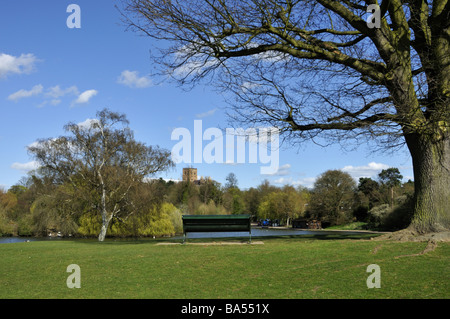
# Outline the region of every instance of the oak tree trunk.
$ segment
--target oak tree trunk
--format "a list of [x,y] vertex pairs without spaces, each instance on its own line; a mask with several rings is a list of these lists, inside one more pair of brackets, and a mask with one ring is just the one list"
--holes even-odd
[[438,140],[434,140],[429,136],[421,136],[417,134],[412,134],[406,137],[406,141],[412,156],[414,170],[415,192],[415,200],[414,213],[410,227],[419,233],[425,233],[447,231],[450,229],[450,134],[447,134]]

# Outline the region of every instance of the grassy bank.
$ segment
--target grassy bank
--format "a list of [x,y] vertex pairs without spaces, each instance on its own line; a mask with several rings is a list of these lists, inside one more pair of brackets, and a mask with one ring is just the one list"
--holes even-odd
[[343,225],[335,226],[328,227],[327,230],[365,230],[367,225],[367,223],[363,222],[354,222],[347,224]]
[[[297,298],[450,298],[449,276],[450,243],[440,243],[433,251],[420,255],[427,243],[414,243],[386,242],[351,239],[331,239],[293,238],[269,238],[253,239],[265,243],[256,245],[156,245],[164,241],[151,240],[145,241],[109,241],[101,243],[94,241],[41,241],[0,245],[0,298],[229,298],[273,298],[278,299]],[[369,264],[378,264],[381,270],[381,289],[367,289],[366,280],[369,275],[366,271]],[[66,270],[69,264],[78,264],[81,270],[81,289],[67,289],[66,281],[69,274]]]

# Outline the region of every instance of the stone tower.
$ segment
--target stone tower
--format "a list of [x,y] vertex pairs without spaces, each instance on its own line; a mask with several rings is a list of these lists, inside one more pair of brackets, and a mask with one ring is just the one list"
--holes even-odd
[[184,181],[188,181],[193,182],[197,180],[197,168],[183,168],[183,173],[182,180]]

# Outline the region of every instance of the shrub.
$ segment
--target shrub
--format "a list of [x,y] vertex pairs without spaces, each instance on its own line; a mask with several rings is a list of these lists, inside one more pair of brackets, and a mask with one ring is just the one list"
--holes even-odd
[[62,211],[62,206],[57,204],[53,199],[47,196],[41,196],[34,201],[30,208],[32,223],[33,233],[38,236],[41,235],[46,237],[48,230],[53,229],[59,231],[65,235],[77,233],[78,226],[73,219],[71,215]]
[[389,214],[390,210],[390,206],[387,204],[381,204],[383,205],[376,206],[371,209],[368,214],[367,222],[370,229],[381,229],[383,224],[383,222],[387,215]]
[[168,219],[158,219],[150,221],[147,225],[145,225],[139,229],[139,234],[143,236],[158,236],[173,235],[175,232],[172,222]]
[[414,206],[414,202],[412,196],[401,196],[396,199],[397,204],[391,212],[385,217],[383,225],[386,230],[398,230],[403,229],[409,226],[413,215]]
[[84,214],[79,218],[79,222],[78,233],[83,236],[98,236],[100,232],[102,224],[101,216],[92,214]]
[[[157,205],[153,206],[153,208],[148,210],[148,212],[142,215],[138,216],[138,232],[140,236],[160,236],[171,235],[175,234],[175,228],[174,223],[179,225],[180,221],[177,218],[177,211],[176,207],[169,203],[164,203],[159,206]],[[180,219],[182,214],[179,214]]]
[[[155,205],[149,209],[136,215],[132,215],[124,221],[116,219],[112,219],[106,236],[117,236],[121,237],[136,236],[168,236],[182,232],[182,223],[181,212],[173,205],[169,203],[164,203],[160,205]],[[101,216],[96,214],[84,214],[79,219],[78,233],[83,236],[98,236],[102,223]]]
[[19,219],[18,224],[17,231],[19,236],[31,236],[34,234],[33,223],[32,215],[30,214],[28,214]]
[[402,196],[396,199],[397,203],[392,209],[389,204],[385,204],[374,207],[369,211],[367,220],[369,229],[375,229],[389,231],[393,231],[403,229],[407,227],[410,223],[413,212],[413,202],[412,197],[408,196]]
[[0,237],[5,236],[12,236],[17,234],[17,224],[6,217],[6,212],[0,205]]
[[171,204],[167,204],[171,206],[169,207],[168,207],[170,219],[174,228],[175,233],[182,233],[183,229],[182,219],[182,215],[181,211]]
[[368,218],[369,214],[369,210],[367,206],[361,206],[363,205],[359,206],[353,211],[353,215],[354,217],[357,221],[366,222]]
[[216,206],[216,204],[213,200],[209,200],[208,204],[202,203],[199,204],[195,210],[195,214],[202,215],[223,215],[228,214],[226,210],[222,205],[218,204]]
[[[102,223],[102,217],[98,214],[88,213],[82,215],[79,219],[79,226],[77,231],[79,235],[89,237],[97,237],[101,231]],[[107,236],[116,236],[120,237],[131,236],[135,234],[131,231],[132,227],[128,223],[124,223],[116,219],[114,219],[110,222],[107,233]]]

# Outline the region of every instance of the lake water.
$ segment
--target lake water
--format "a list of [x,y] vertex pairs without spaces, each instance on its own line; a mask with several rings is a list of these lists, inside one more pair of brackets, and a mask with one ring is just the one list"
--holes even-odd
[[[344,234],[351,235],[355,234],[359,234],[359,232],[351,231],[338,231],[316,230],[305,230],[295,229],[271,228],[267,229],[259,228],[252,228],[251,233],[252,237],[279,236],[300,236],[323,235]],[[249,232],[193,232],[191,233],[187,233],[186,238],[215,238],[238,237],[249,237]],[[178,236],[174,238],[182,238],[182,236]]]
[[[259,228],[252,228],[251,235],[253,237],[278,236],[312,236],[335,235],[350,235],[361,234],[361,232],[353,231],[313,230],[290,229],[274,228],[265,229]],[[217,238],[238,237],[249,238],[249,232],[193,232],[187,234],[186,239],[200,238]],[[67,240],[77,240],[74,238],[50,238],[42,237],[44,238],[22,237],[0,237],[0,244],[5,243],[17,243],[31,241],[40,241],[44,240],[48,241]],[[184,237],[179,235],[171,238],[172,239],[181,239]],[[116,240],[115,238],[110,240]]]
[[32,238],[28,238],[22,237],[24,238],[18,237],[0,237],[0,244],[5,243],[11,243],[26,242],[27,240],[30,241],[34,241],[37,239]]

